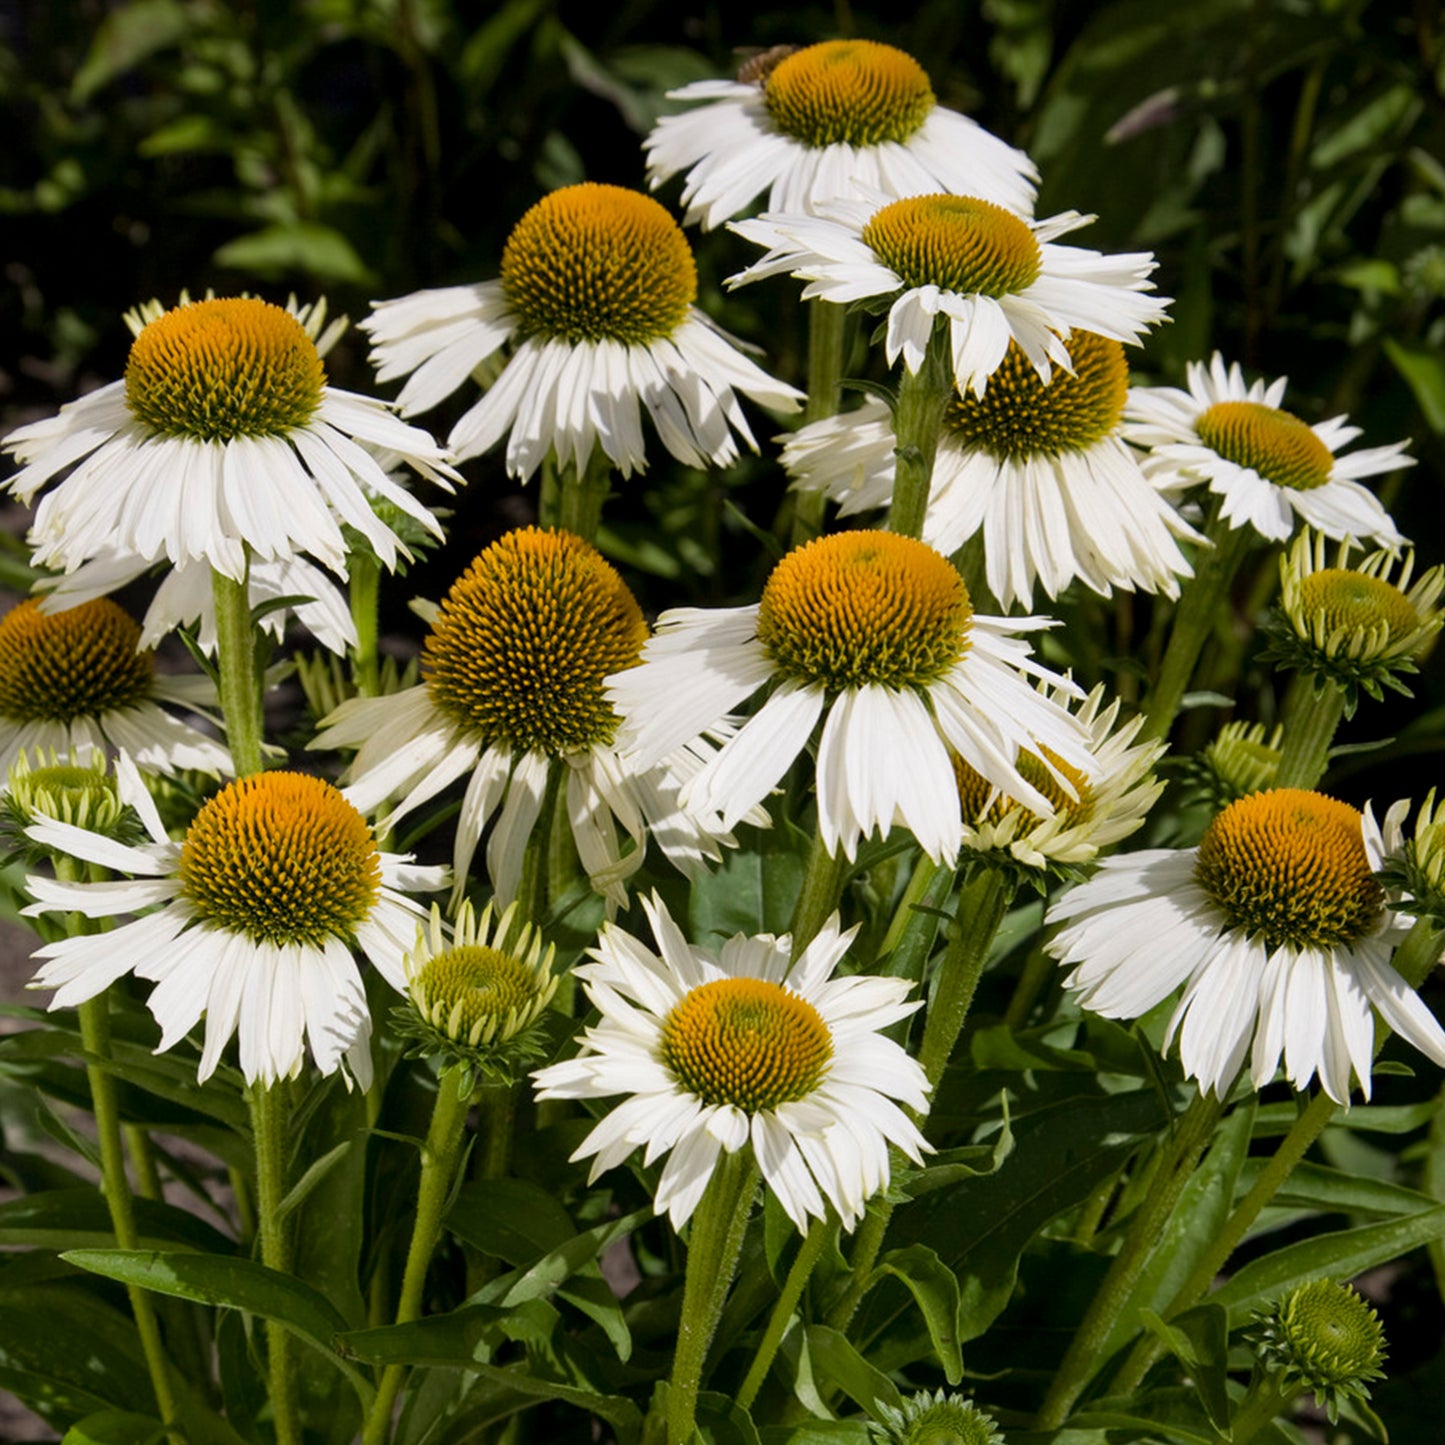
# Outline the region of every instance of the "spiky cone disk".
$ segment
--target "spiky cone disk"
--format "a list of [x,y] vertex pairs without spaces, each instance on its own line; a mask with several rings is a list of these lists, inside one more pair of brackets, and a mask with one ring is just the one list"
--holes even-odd
[[874,1445],[1003,1445],[1004,1438],[992,1416],[965,1397],[940,1390],[931,1394],[927,1392],[909,1397],[901,1409],[885,1404],[876,1406],[876,1419],[868,1424],[868,1434]]

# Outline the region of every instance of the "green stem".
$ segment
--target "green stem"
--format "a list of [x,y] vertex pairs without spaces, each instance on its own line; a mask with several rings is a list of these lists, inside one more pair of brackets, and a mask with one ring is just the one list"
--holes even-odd
[[1281,1415],[1304,1391],[1304,1387],[1297,1383],[1291,1387],[1282,1387],[1277,1377],[1261,1372],[1251,1383],[1245,1398],[1231,1419],[1230,1434],[1231,1445],[1249,1445],[1256,1435]]
[[[288,1155],[289,1104],[286,1081],[277,1081],[273,1086],[258,1082],[248,1090],[256,1159],[256,1211],[262,1264],[285,1275],[292,1271],[292,1250],[289,1232],[279,1210],[286,1193],[286,1163]],[[277,1321],[267,1321],[269,1393],[277,1445],[303,1445],[296,1393],[296,1376],[290,1335]]]
[[984,868],[960,890],[955,933],[943,957],[927,1017],[919,1058],[932,1090],[936,1088],[961,1031],[994,939],[1013,894],[1013,886],[1007,875],[998,869]]
[[[140,1245],[132,1195],[126,1174],[120,1117],[114,1081],[105,1064],[110,1055],[109,997],[105,991],[79,1005],[78,1013],[101,1160],[102,1187],[118,1248],[135,1250]],[[150,1295],[136,1285],[126,1287],[161,1420],[170,1425],[176,1420],[176,1404],[164,1345]]]
[[1025,1026],[1041,992],[1056,968],[1057,962],[1040,947],[1035,947],[1026,959],[1003,1017],[1004,1026],[1016,1032]]
[[[421,1152],[421,1171],[414,1224],[394,1323],[405,1324],[420,1318],[426,1275],[442,1229],[442,1218],[454,1182],[473,1091],[460,1088],[462,1070],[453,1069],[441,1075],[427,1138]],[[399,1364],[386,1366],[363,1430],[363,1445],[384,1445],[390,1434],[392,1408],[408,1367]]]
[[819,833],[815,832],[811,842],[803,880],[791,920],[792,955],[795,960],[815,937],[826,920],[838,909],[850,866],[842,854],[835,856],[829,853]]
[[[1168,1322],[1190,1307],[1203,1296],[1257,1218],[1335,1114],[1338,1107],[1325,1093],[1318,1093],[1300,1115],[1263,1168],[1250,1189],[1212,1239],[1207,1250],[1186,1277],[1161,1316]],[[1139,1339],[1110,1387],[1111,1395],[1131,1391],[1139,1384],[1165,1348],[1154,1336]]]
[[218,692],[230,750],[237,778],[260,772],[263,768],[261,684],[256,665],[255,630],[250,608],[247,581],[236,581],[213,569],[212,578],[218,645]]
[[1317,787],[1326,770],[1329,750],[1344,712],[1346,693],[1336,682],[1327,678],[1315,679],[1301,671],[1295,674],[1288,689],[1283,712],[1283,749],[1274,782],[1275,787],[1309,789]]
[[1391,960],[1392,965],[1410,987],[1417,990],[1421,988],[1439,962],[1445,945],[1445,930],[1426,917],[1417,918],[1405,940],[1396,950]]
[[1140,741],[1166,737],[1173,724],[1204,646],[1219,621],[1219,613],[1237,573],[1257,534],[1248,524],[1233,529],[1222,519],[1217,502],[1205,531],[1212,546],[1200,549],[1195,559],[1195,574],[1185,585],[1173,617],[1172,628],[1158,676],[1149,695],[1145,724],[1139,736]]
[[682,1307],[667,1404],[667,1445],[690,1445],[694,1432],[697,1401],[708,1350],[736,1271],[756,1186],[757,1172],[747,1148],[722,1156],[693,1216],[689,1242]]
[[914,374],[905,368],[901,374],[894,416],[896,462],[893,494],[888,527],[899,535],[921,537],[929,496],[935,455],[947,403],[953,392],[950,328],[946,318],[937,317],[921,368]]
[[[846,312],[845,306],[821,300],[811,300],[807,305],[809,324],[808,370],[808,394],[802,421],[807,424],[836,415],[840,407]],[[826,498],[820,489],[794,493],[791,545],[797,546],[810,541],[821,532]]]
[[801,1243],[771,1314],[763,1336],[737,1396],[737,1403],[745,1410],[750,1408],[767,1375],[812,1271],[833,1234],[833,1224],[827,1220],[814,1220]]
[[570,465],[560,469],[561,491],[558,510],[558,522],[560,527],[589,542],[595,541],[604,504],[609,493],[612,469],[612,463],[600,445],[595,445],[586,465],[580,473]]
[[521,919],[540,927],[547,919],[550,864],[550,840],[558,805],[559,794],[564,785],[562,775],[569,765],[558,759],[549,762],[546,790],[531,835],[526,845],[516,896],[517,905]]
[[380,563],[368,550],[356,549],[348,558],[350,611],[358,638],[353,661],[353,684],[359,696],[374,697],[380,694],[379,603]]
[[1131,1296],[1149,1258],[1223,1110],[1215,1096],[1198,1093],[1177,1122],[1173,1135],[1165,1145],[1147,1194],[1132,1215],[1120,1247],[1073,1338],[1038,1415],[1035,1429],[1048,1431],[1060,1429],[1100,1363],[1099,1356]]

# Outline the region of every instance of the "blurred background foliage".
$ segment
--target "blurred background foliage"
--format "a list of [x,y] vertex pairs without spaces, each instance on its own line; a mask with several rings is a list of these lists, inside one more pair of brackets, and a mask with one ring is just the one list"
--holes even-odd
[[[0,0],[0,212],[6,285],[0,297],[0,429],[52,411],[79,392],[121,374],[129,339],[119,315],[144,297],[173,302],[182,288],[330,298],[333,309],[362,317],[369,299],[494,275],[508,230],[543,192],[582,179],[642,184],[641,142],[678,84],[734,71],[749,49],[851,33],[889,41],[923,59],[941,99],[1031,152],[1044,174],[1039,214],[1072,208],[1099,215],[1081,244],[1155,250],[1174,316],[1135,361],[1136,380],[1181,382],[1184,364],[1217,348],[1258,374],[1291,377],[1290,406],[1311,421],[1348,410],[1372,445],[1410,434],[1421,465],[1386,480],[1382,495],[1429,564],[1440,560],[1438,495],[1445,476],[1445,43],[1439,0],[924,0],[905,14],[878,2],[776,7],[629,0],[612,8],[550,0],[127,0]],[[636,574],[647,604],[732,602],[753,595],[765,557],[756,538],[781,505],[781,472],[766,458],[718,477],[661,464],[610,507],[606,548]],[[728,296],[719,283],[748,259],[746,245],[725,232],[697,238],[704,309],[799,381],[806,339],[793,284],[780,279]],[[516,491],[495,456],[470,463],[450,548],[416,586],[435,595],[489,536],[530,516],[533,496]],[[1065,608],[1073,637],[1103,642],[1075,664],[1128,690],[1131,652],[1146,654],[1162,610],[1131,600]],[[1393,756],[1439,747],[1445,690],[1427,673],[1424,719],[1411,707]],[[337,385],[369,388],[362,338],[352,333],[329,360]],[[1274,558],[1263,555],[1237,606],[1257,611],[1273,586]],[[469,397],[424,418],[441,435]],[[1233,675],[1228,619],[1222,620],[1220,676]]]

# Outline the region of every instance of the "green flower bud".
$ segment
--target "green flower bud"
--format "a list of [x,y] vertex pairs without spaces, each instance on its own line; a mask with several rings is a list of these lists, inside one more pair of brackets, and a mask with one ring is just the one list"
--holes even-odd
[[870,1436],[880,1445],[1002,1445],[1003,1439],[992,1416],[964,1397],[939,1390],[933,1394],[925,1393],[908,1398],[901,1410],[881,1405],[877,1411],[878,1419],[868,1425]]

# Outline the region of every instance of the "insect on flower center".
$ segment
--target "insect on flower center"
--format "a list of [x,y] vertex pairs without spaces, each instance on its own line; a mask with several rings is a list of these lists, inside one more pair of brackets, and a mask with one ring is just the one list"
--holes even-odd
[[860,531],[825,536],[792,551],[777,564],[764,587],[758,618],[758,637],[784,677],[824,686],[830,694],[874,683],[898,689],[928,685],[944,674],[967,653],[973,613],[964,581],[947,559],[920,541],[885,531]]
[[1381,915],[1385,895],[1372,874],[1361,831],[1361,814],[1350,806],[1312,791],[1284,788],[1254,794],[1230,804],[1213,820],[1200,844],[1196,865],[1196,881],[1223,912],[1230,926],[1262,938],[1270,949],[1282,946],[1324,948],[1353,944],[1371,931]]
[[430,958],[418,972],[411,988],[426,1015],[455,1038],[468,1038],[479,1024],[488,1036],[507,1029],[509,1023],[529,1017],[540,996],[537,973],[514,955],[491,947],[476,945],[460,945]]
[[909,289],[930,285],[948,291],[996,298],[1024,291],[1038,278],[1042,267],[1041,250],[1028,224],[1005,208],[974,196],[926,195],[896,200],[876,212],[863,228],[861,238]]
[[936,104],[927,74],[911,56],[889,45],[862,40],[834,40],[801,49],[776,64],[765,77],[766,108],[779,130],[813,148],[843,143],[861,147],[906,140],[918,130]]
[[1209,407],[1196,420],[1195,429],[1202,442],[1225,459],[1252,471],[1271,483],[1301,491],[1314,489],[1330,481],[1334,461],[1329,449],[1306,423],[1286,411],[1251,401],[1225,401]]
[[138,624],[115,603],[103,597],[54,614],[43,613],[34,599],[21,602],[0,620],[0,715],[15,722],[67,723],[135,706],[147,697],[153,682],[153,653],[136,649],[141,634]]
[[1323,569],[1304,578],[1300,590],[1301,607],[1306,618],[1323,620],[1326,633],[1385,630],[1388,636],[1395,637],[1412,631],[1421,624],[1416,610],[1399,588],[1381,578],[1346,569]]
[[574,343],[614,340],[626,344],[645,344],[671,335],[686,319],[697,294],[697,274],[690,247],[680,227],[658,202],[640,193],[611,185],[584,183],[554,191],[527,211],[512,231],[502,254],[501,273],[505,296],[529,332]]
[[602,691],[604,677],[637,664],[648,631],[638,605],[619,575],[591,545],[571,533],[530,528],[511,532],[484,550],[451,588],[423,648],[422,675],[437,706],[484,745],[498,743],[557,756],[611,741],[618,720]]
[[225,442],[240,436],[281,436],[306,425],[318,408],[327,377],[317,347],[296,317],[281,307],[253,298],[220,298],[180,305],[147,324],[132,344],[125,372],[126,400],[131,412],[154,433]]
[[1055,367],[1051,381],[1045,384],[1016,342],[1011,342],[1000,368],[991,375],[984,396],[955,393],[945,412],[945,425],[963,447],[1006,460],[1084,451],[1115,431],[1122,416],[1128,389],[1129,373],[1123,346],[1116,341],[1076,329],[1066,344],[1075,370],[1072,375]]
[[273,945],[320,946],[333,937],[348,943],[376,902],[381,888],[380,861],[371,830],[356,809],[329,783],[309,775],[276,770],[232,782],[202,807],[187,832],[180,859],[181,892],[200,917],[215,928]]
[[824,1078],[833,1052],[830,1032],[813,1005],[777,983],[749,978],[726,978],[694,988],[674,1006],[663,1022],[661,1060],[686,1090],[710,1105],[730,1104],[751,1114],[807,1097]]
[[[1054,817],[1074,827],[1087,822],[1092,814],[1095,798],[1091,783],[1083,772],[1062,760],[1050,749],[1042,746],[1041,754],[1020,750],[1015,767],[1023,779],[1049,800],[1055,810]],[[956,755],[953,760],[964,820],[974,824],[996,824],[1012,811],[1021,812],[1023,827],[1030,828],[1042,821],[1034,812],[1000,793],[965,761]],[[1066,790],[1059,775],[1065,778],[1073,791]]]

